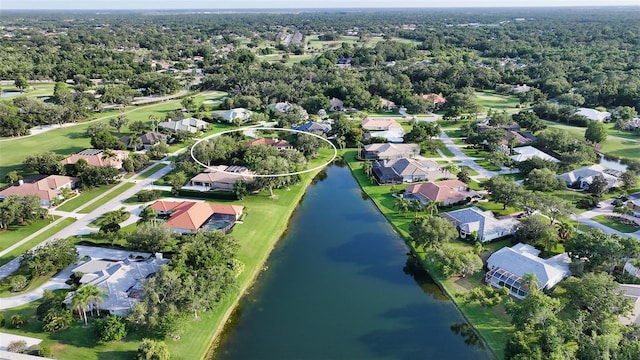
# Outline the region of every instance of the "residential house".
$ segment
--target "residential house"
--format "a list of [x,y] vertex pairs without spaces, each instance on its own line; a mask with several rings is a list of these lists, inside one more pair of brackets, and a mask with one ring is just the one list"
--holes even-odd
[[560,161],[554,157],[543,152],[531,146],[524,146],[522,147],[514,148],[513,151],[518,154],[510,157],[512,159],[516,162],[520,162],[534,158],[538,158],[549,161],[557,163]]
[[246,167],[233,165],[231,166],[221,165],[201,173],[193,177],[183,188],[201,191],[215,191],[217,190],[232,191],[236,182],[241,181],[248,183],[252,181],[254,173],[248,170]]
[[531,89],[531,87],[525,84],[521,85],[511,85],[511,93],[513,94],[517,94],[529,92]]
[[246,147],[258,145],[267,145],[272,146],[276,148],[281,151],[294,149],[293,147],[288,141],[284,140],[268,138],[258,138],[247,142],[243,145]]
[[416,199],[425,205],[431,202],[439,203],[446,206],[460,202],[477,194],[475,191],[469,191],[468,185],[461,181],[457,180],[442,180],[444,181],[432,182],[428,182],[409,186],[405,190],[405,197],[413,199]]
[[621,316],[619,318],[623,325],[631,325],[633,324],[640,325],[640,285],[634,284],[619,284],[619,292],[624,294],[625,298],[627,298],[631,300],[633,307],[631,314],[625,317]]
[[379,184],[398,183],[408,183],[424,181],[443,176],[437,163],[427,159],[399,158],[400,159],[382,160],[375,161],[372,165],[373,174]]
[[331,130],[331,125],[324,123],[312,122],[308,122],[303,125],[292,128],[295,130],[307,132],[320,132],[324,134],[328,134]]
[[337,98],[334,97],[330,99],[329,104],[329,110],[332,111],[343,111],[345,110],[343,101]]
[[404,144],[382,143],[377,143],[373,144],[369,144],[364,146],[360,156],[366,160],[388,160],[404,158],[412,158],[420,154],[420,146],[417,144]]
[[341,58],[337,59],[336,65],[339,67],[349,67],[351,63],[352,59],[353,58],[347,57],[345,58]]
[[195,232],[200,229],[209,230],[221,230],[228,231],[239,218],[242,214],[243,206],[190,201],[158,201],[149,206],[153,209],[161,216],[168,216],[164,224],[179,233],[184,233]]
[[247,109],[243,108],[234,108],[221,113],[216,114],[215,116],[223,120],[228,123],[232,123],[235,119],[239,119],[241,123],[245,123],[249,121],[253,113],[253,112]]
[[77,181],[77,178],[57,175],[51,175],[47,176],[38,176],[25,180],[21,180],[16,184],[8,186],[0,190],[0,199],[3,199],[11,195],[16,195],[23,196],[34,195],[40,198],[41,205],[47,207],[51,206],[54,201],[58,199],[62,199],[62,189],[66,188],[73,189]]
[[[146,259],[136,258],[112,259],[90,258],[82,262],[72,269],[72,273],[81,276],[79,283],[83,285],[94,285],[104,291],[105,295],[98,305],[99,310],[106,311],[113,315],[123,316],[129,314],[135,305],[141,301],[144,293],[144,280],[155,274],[163,264],[168,263],[169,259],[163,259],[162,254]],[[69,292],[64,301],[68,308],[73,308],[73,292]]]
[[428,94],[420,95],[421,98],[429,101],[433,101],[436,110],[437,109],[441,109],[447,101],[446,98],[438,94],[432,93]]
[[505,124],[497,126],[491,126],[488,121],[484,121],[479,123],[478,124],[478,129],[480,132],[491,129],[502,129],[506,131],[509,131],[518,132],[521,128],[519,124],[514,122],[510,124]]
[[505,136],[503,140],[500,141],[502,145],[508,146],[511,141],[511,139],[515,138],[516,146],[526,145],[531,143],[537,139],[534,135],[529,132],[520,131],[506,130]]
[[297,111],[299,116],[304,119],[308,119],[309,116],[306,110],[301,107],[294,104],[290,104],[287,102],[279,102],[277,103],[269,104],[266,109],[280,113],[287,113]]
[[633,210],[634,217],[635,216],[636,216],[640,217],[640,193],[636,193],[629,196],[629,197],[626,204],[629,208]]
[[401,125],[397,123],[394,119],[382,119],[368,118],[362,121],[362,126],[364,130],[369,130],[369,134],[368,137],[380,137],[385,138],[388,142],[399,143],[403,142],[403,137],[405,133]]
[[522,280],[525,274],[530,273],[535,274],[538,284],[539,290],[550,289],[564,279],[571,275],[569,268],[571,260],[566,253],[559,254],[548,259],[543,259],[538,256],[540,251],[529,245],[519,243],[511,248],[505,247],[497,251],[490,256],[487,261],[487,265],[488,271],[485,276],[486,283],[494,287],[499,288],[505,287],[509,289],[512,296],[517,298],[522,299],[528,295],[528,288],[524,285]]
[[67,165],[76,164],[80,159],[84,159],[87,163],[87,165],[99,167],[106,166],[110,166],[121,170],[123,161],[128,158],[129,152],[121,150],[110,150],[111,154],[110,155],[106,154],[104,150],[100,149],[86,149],[78,153],[70,156],[62,160],[63,165]]
[[152,146],[164,140],[166,141],[168,138],[168,136],[164,134],[155,132],[148,132],[137,137],[140,139],[140,144],[134,148],[129,146],[131,138],[130,136],[125,136],[119,139],[122,143],[126,144],[128,148],[135,150],[148,149]]
[[453,224],[459,232],[461,238],[466,238],[469,236],[475,236],[476,240],[483,242],[487,242],[499,238],[509,236],[514,234],[519,223],[517,220],[511,217],[496,218],[491,211],[483,211],[477,207],[470,207],[468,208],[452,211],[440,214],[440,216]]
[[577,183],[580,188],[587,189],[596,176],[601,175],[604,177],[608,184],[608,188],[621,186],[621,182],[619,178],[622,172],[607,168],[596,163],[595,165],[587,166],[565,173],[556,176],[558,178],[564,180],[568,187]]
[[192,117],[178,120],[171,120],[163,122],[158,123],[158,127],[172,132],[186,132],[195,133],[207,129],[209,124],[206,122]]
[[576,114],[584,116],[588,119],[594,121],[602,121],[606,122],[610,120],[611,118],[611,113],[609,112],[603,111],[599,111],[594,109],[588,108],[579,108],[576,110]]
[[640,118],[635,118],[625,123],[622,129],[624,130],[631,131],[636,131],[640,130]]
[[392,101],[384,98],[381,98],[381,105],[382,109],[386,111],[390,111],[395,108],[396,108],[396,104]]

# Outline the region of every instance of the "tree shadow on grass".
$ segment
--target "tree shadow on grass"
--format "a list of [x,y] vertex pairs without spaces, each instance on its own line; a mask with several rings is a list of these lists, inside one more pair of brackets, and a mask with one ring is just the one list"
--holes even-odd
[[101,352],[97,354],[97,359],[100,360],[119,360],[117,359],[128,360],[133,359],[136,357],[137,351],[104,351],[106,352]]

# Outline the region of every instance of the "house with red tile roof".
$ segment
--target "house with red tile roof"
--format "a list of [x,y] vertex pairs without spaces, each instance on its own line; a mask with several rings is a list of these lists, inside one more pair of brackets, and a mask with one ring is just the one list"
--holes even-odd
[[442,181],[425,183],[412,185],[406,188],[405,194],[420,201],[425,205],[430,202],[434,202],[446,205],[451,205],[477,194],[473,191],[469,191],[468,185],[461,181],[457,180],[444,180]]
[[433,101],[434,104],[436,109],[440,109],[446,102],[446,98],[438,94],[432,93],[428,94],[426,94],[419,96],[423,99]]
[[294,149],[293,147],[288,141],[284,140],[268,138],[259,138],[252,140],[245,143],[245,147],[257,145],[265,145],[272,146],[276,148],[281,151]]
[[42,206],[49,207],[55,199],[62,199],[62,189],[65,188],[73,189],[78,178],[58,175],[50,175],[43,178],[40,177],[32,181],[26,180],[27,181],[20,180],[17,184],[6,187],[0,191],[0,199],[3,199],[11,195],[16,195],[23,196],[34,195],[40,198]]
[[107,156],[103,150],[99,149],[87,149],[61,160],[63,164],[76,164],[81,159],[86,160],[87,164],[91,166],[101,167],[104,166],[111,166],[117,169],[121,169],[123,160],[128,159],[128,151],[118,150],[110,150],[113,156]]
[[150,205],[159,215],[168,216],[164,224],[172,228],[175,232],[182,233],[196,232],[200,229],[209,230],[221,230],[225,231],[229,230],[242,214],[244,207],[239,205],[219,204],[203,202],[189,201],[158,201]]

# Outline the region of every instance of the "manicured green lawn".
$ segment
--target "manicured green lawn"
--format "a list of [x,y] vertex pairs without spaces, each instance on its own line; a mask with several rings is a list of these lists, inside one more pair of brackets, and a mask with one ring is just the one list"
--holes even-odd
[[17,242],[32,234],[53,222],[57,217],[53,218],[49,217],[45,219],[40,219],[34,220],[25,225],[11,225],[8,229],[1,232],[0,241],[0,251],[4,250],[8,248]]
[[475,92],[478,104],[486,108],[490,108],[496,110],[504,110],[508,112],[517,112],[521,110],[518,106],[519,104],[519,100],[517,96],[513,95],[506,96],[493,93],[486,91],[488,92]]
[[137,175],[136,179],[145,179],[166,166],[168,166],[165,164],[159,163],[144,171],[144,172]]
[[52,236],[64,228],[76,221],[76,219],[72,218],[65,218],[57,224],[20,246],[6,254],[0,257],[0,267],[26,251],[34,247],[41,242]]
[[[434,279],[449,296],[479,333],[498,359],[503,359],[506,342],[513,330],[510,324],[510,317],[506,314],[501,306],[490,309],[465,301],[463,294],[473,288],[481,285],[482,274],[478,273],[468,278],[456,278],[446,279],[441,276],[437,270],[425,261],[425,252],[421,249],[416,249],[409,235],[409,225],[414,216],[413,213],[400,214],[394,207],[395,198],[391,195],[392,186],[379,186],[372,183],[361,170],[362,163],[355,160],[356,150],[349,150],[343,155],[350,167],[354,176],[361,186],[363,190],[372,200],[395,229],[403,236]],[[461,241],[453,241],[449,243],[455,247],[470,249],[472,244]],[[488,203],[483,203],[492,210],[499,205]],[[395,186],[395,190],[399,190],[405,186]],[[491,246],[496,248],[501,242]]]
[[624,233],[631,233],[640,230],[640,227],[620,223],[612,219],[608,219],[606,215],[599,215],[591,219],[601,224],[621,232]]
[[61,205],[56,208],[56,210],[69,212],[73,211],[84,204],[115,186],[116,185],[110,185],[106,186],[102,186],[93,188],[83,191],[77,196],[67,201]]
[[78,211],[78,213],[88,214],[121,194],[127,190],[135,186],[135,183],[128,182],[123,184],[116,189],[112,191],[98,200],[86,207],[85,207]]
[[438,149],[446,156],[449,157],[454,157],[455,155],[445,146],[442,147]]
[[459,129],[448,129],[443,131],[450,137],[454,138],[458,138],[463,137],[463,134],[461,130]]
[[[6,99],[8,100],[19,97],[36,97],[49,96],[53,95],[53,92],[55,85],[54,81],[50,83],[30,83],[29,86],[23,94],[7,97],[3,97],[2,100]],[[21,90],[17,89],[13,84],[11,85],[5,85],[0,87],[2,93],[9,92],[18,92]],[[67,84],[66,86],[71,89],[71,86]]]
[[525,174],[519,172],[517,173],[505,174],[499,176],[515,181],[524,180],[526,176],[525,175]]
[[500,167],[495,165],[489,161],[485,159],[480,159],[482,160],[475,160],[476,163],[485,169],[489,171],[500,171],[501,169]]
[[467,166],[461,165],[463,166],[459,166],[460,169],[465,169],[470,176],[474,176],[479,175],[475,170]]

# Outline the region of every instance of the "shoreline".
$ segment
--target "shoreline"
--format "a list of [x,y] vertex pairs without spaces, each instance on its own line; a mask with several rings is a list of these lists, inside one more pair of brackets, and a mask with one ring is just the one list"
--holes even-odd
[[254,283],[264,269],[264,265],[270,256],[275,247],[288,229],[291,218],[306,193],[308,187],[310,186],[317,175],[326,168],[326,166],[311,173],[304,180],[300,182],[301,187],[301,191],[296,195],[295,200],[289,207],[286,213],[286,222],[284,227],[282,227],[275,238],[268,241],[268,251],[265,251],[256,265],[255,269],[249,278],[240,288],[237,294],[229,306],[228,306],[210,339],[206,351],[199,359],[210,359],[213,355],[219,345],[220,336],[224,331],[233,313],[237,308],[241,299],[244,297],[247,291]]
[[355,175],[356,170],[351,166],[352,162],[345,160],[348,165],[352,175],[358,184],[362,192],[364,192],[376,207],[376,208],[396,233],[403,238],[405,244],[409,247],[411,254],[417,258],[422,266],[438,286],[454,305],[456,309],[470,326],[470,327],[480,340],[485,348],[489,350],[496,360],[504,358],[498,354],[496,349],[490,346],[489,342],[485,338],[477,327],[477,326],[465,312],[457,301],[455,297],[444,284],[440,277],[434,275],[431,268],[425,263],[424,259],[417,254],[416,250],[410,243],[409,239],[403,235],[394,222],[390,221],[383,210],[380,208],[380,204],[367,192],[362,184]]

